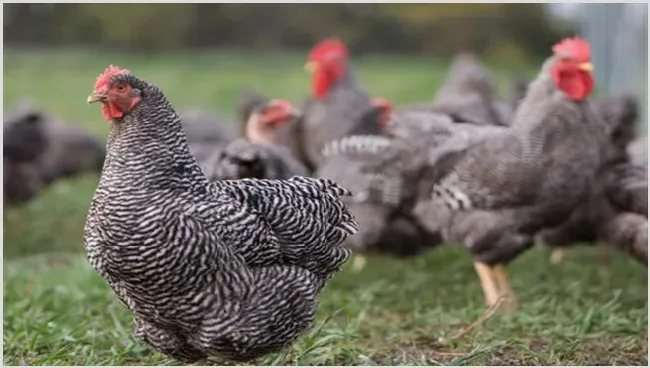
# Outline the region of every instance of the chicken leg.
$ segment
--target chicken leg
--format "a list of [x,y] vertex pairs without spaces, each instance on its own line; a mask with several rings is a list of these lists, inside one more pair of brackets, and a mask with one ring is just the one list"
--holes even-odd
[[499,309],[506,311],[512,311],[516,309],[516,297],[507,277],[505,270],[502,265],[499,265],[492,267],[480,262],[474,262],[474,266],[480,280],[484,293],[487,306],[490,307],[496,304],[500,297],[504,297],[505,299]]
[[353,258],[353,263],[352,267],[353,271],[358,273],[359,272],[364,268],[366,263],[366,259],[364,255],[355,255]]
[[517,309],[517,300],[516,295],[510,283],[505,269],[503,265],[498,265],[493,268],[493,275],[494,275],[498,290],[500,291],[500,296],[504,296],[505,298],[502,305],[502,310],[510,312]]
[[562,263],[564,260],[566,256],[566,250],[562,248],[555,248],[552,253],[550,259],[550,263],[554,265],[558,265]]

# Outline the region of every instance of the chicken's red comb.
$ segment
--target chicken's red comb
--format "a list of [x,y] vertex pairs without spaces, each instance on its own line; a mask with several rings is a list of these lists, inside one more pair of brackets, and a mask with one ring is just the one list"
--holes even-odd
[[576,59],[582,61],[586,61],[590,60],[590,46],[588,42],[582,38],[578,37],[572,38],[566,38],[552,47],[555,54],[567,54],[572,55]]
[[317,59],[324,58],[326,55],[330,57],[334,56],[339,57],[348,57],[348,50],[346,46],[340,39],[336,38],[328,38],[321,41],[314,46],[311,51],[309,55],[309,59]]
[[120,74],[130,74],[130,71],[126,69],[121,69],[118,67],[111,64],[103,73],[99,75],[96,81],[94,88],[96,90],[106,85],[109,81],[112,76]]

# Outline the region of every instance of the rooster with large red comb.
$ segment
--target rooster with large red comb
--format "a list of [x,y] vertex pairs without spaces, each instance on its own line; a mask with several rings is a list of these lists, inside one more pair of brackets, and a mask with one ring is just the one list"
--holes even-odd
[[514,293],[506,276],[504,266],[533,244],[534,234],[543,228],[557,225],[565,221],[589,193],[603,156],[601,149],[606,139],[606,130],[603,121],[592,110],[587,99],[594,87],[588,42],[580,38],[570,38],[558,43],[553,49],[553,55],[545,62],[539,75],[530,85],[514,116],[511,126],[503,133],[481,141],[458,153],[431,189],[429,199],[418,204],[415,211],[421,222],[435,230],[440,230],[446,243],[464,245],[472,254],[488,305],[494,305],[505,296],[504,308],[515,308]]
[[381,116],[376,119],[366,119],[377,107],[373,106],[368,95],[354,77],[351,69],[348,49],[342,41],[336,38],[328,38],[315,45],[309,53],[306,69],[312,74],[311,83],[311,97],[302,109],[303,117],[299,122],[299,139],[302,146],[304,159],[311,170],[315,170],[322,162],[321,151],[325,144],[353,132],[363,131],[367,134],[379,134],[381,128],[379,120]]

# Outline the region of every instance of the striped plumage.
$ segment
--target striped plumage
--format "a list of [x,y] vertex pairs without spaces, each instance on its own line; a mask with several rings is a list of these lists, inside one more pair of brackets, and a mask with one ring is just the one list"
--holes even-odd
[[[552,75],[560,58],[554,55],[546,61],[539,76],[532,82],[509,127],[504,134],[499,134],[474,144],[454,160],[447,173],[433,185],[429,202],[419,201],[415,211],[424,224],[429,224],[431,218],[434,225],[442,228],[443,238],[447,243],[464,245],[473,255],[478,274],[504,279],[503,266],[533,244],[534,234],[545,227],[558,225],[569,218],[574,209],[585,199],[594,180],[602,158],[601,147],[606,138],[605,126],[598,115],[591,110],[588,101],[572,101],[566,93],[589,92],[589,87],[566,92],[556,86]],[[499,293],[481,276],[488,304],[495,304]],[[508,284],[502,288],[506,295],[513,294]],[[582,47],[583,42],[570,40],[561,46],[574,42]],[[584,58],[578,51],[574,51],[577,58]]]
[[635,161],[627,151],[633,138],[638,114],[638,109],[634,100],[628,96],[617,96],[598,100],[594,110],[602,116],[608,131],[608,139],[602,146],[604,160],[588,197],[572,214],[566,222],[556,227],[543,230],[540,234],[541,241],[545,244],[556,248],[551,259],[555,263],[562,260],[562,248],[580,244],[593,244],[600,242],[628,253],[647,265],[647,164]]
[[346,199],[348,206],[360,224],[360,231],[348,240],[345,245],[356,250],[381,252],[401,256],[413,255],[438,244],[440,240],[436,233],[427,231],[411,213],[417,196],[423,173],[428,168],[429,158],[429,149],[450,140],[450,128],[455,125],[448,117],[440,115],[408,112],[394,114],[391,118],[384,135],[364,135],[348,136],[327,144],[324,149],[324,163],[317,172],[317,176],[329,178],[341,183],[353,192],[353,197]]
[[544,244],[556,247],[568,247],[577,244],[595,244],[599,242],[629,254],[634,258],[647,266],[648,229],[647,218],[647,167],[640,168],[627,160],[605,166],[592,187],[589,197],[578,209],[573,212],[569,220],[554,228],[546,229],[540,233],[540,238]]
[[[600,148],[604,138],[603,124],[588,107],[588,103],[572,103],[556,90],[545,68],[531,86],[517,113],[510,131],[479,143],[471,148],[444,178],[433,188],[432,205],[451,209],[450,215],[453,223],[462,223],[463,218],[471,215],[472,210],[494,212],[512,226],[531,232],[530,228],[539,228],[566,218],[584,197],[600,163]],[[479,239],[463,226],[458,225],[460,231],[448,230],[449,241],[462,243],[473,249],[472,239]],[[506,259],[490,256],[482,260],[488,263],[506,262],[517,253],[508,251],[509,255]]]
[[94,92],[89,101],[101,100],[105,103],[104,114],[114,116],[121,100],[112,105],[104,99],[109,94],[130,91],[129,98],[136,101],[121,118],[112,118],[107,148],[108,153],[100,181],[90,207],[84,232],[85,245],[89,262],[107,281],[119,299],[134,313],[134,334],[155,349],[186,363],[216,355],[238,361],[248,360],[287,346],[302,332],[312,325],[316,309],[315,297],[330,278],[350,256],[350,251],[338,245],[357,230],[357,224],[339,197],[349,195],[348,191],[329,180],[296,177],[286,180],[240,180],[208,182],[188,148],[188,142],[179,117],[158,88],[131,75],[106,71],[112,75],[107,85]]

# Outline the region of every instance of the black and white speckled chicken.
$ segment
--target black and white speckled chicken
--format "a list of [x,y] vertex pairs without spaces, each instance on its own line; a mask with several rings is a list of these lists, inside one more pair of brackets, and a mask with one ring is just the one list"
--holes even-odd
[[507,102],[498,99],[496,88],[493,82],[493,77],[488,69],[482,65],[474,54],[465,52],[457,55],[454,59],[446,81],[436,93],[432,107],[435,112],[452,116],[456,120],[477,124],[484,124],[508,126],[512,117],[513,110]]
[[288,180],[263,180],[249,179],[208,182],[191,153],[179,117],[158,87],[137,78],[128,71],[111,66],[97,80],[88,102],[101,102],[103,116],[110,124],[106,159],[101,178],[90,207],[84,231],[85,246],[89,262],[106,280],[120,301],[133,312],[135,336],[155,349],[183,362],[192,363],[213,355],[236,361],[249,360],[281,349],[294,341],[299,334],[312,326],[316,310],[316,296],[350,256],[350,251],[338,245],[357,230],[357,224],[339,197],[349,195],[349,191],[329,180],[294,177]]
[[238,139],[215,149],[211,155],[205,160],[200,162],[200,166],[210,181],[218,180],[252,178],[263,179],[288,179],[293,176],[309,176],[306,167],[293,156],[288,148],[275,143],[278,131],[292,119],[301,114],[288,101],[280,100],[269,100],[257,106],[249,113],[249,117],[245,127],[245,138]]
[[595,85],[591,73],[589,43],[579,38],[564,40],[553,47],[554,55],[546,60],[539,75],[531,84],[506,133],[478,142],[454,160],[448,171],[431,189],[431,201],[419,201],[415,211],[423,224],[428,225],[428,220],[433,218],[435,227],[442,223],[442,234],[446,243],[464,245],[472,254],[488,305],[495,305],[501,296],[507,297],[502,305],[506,310],[514,308],[514,292],[510,286],[503,266],[532,245],[534,234],[543,228],[557,225],[566,220],[587,195],[601,162],[601,147],[605,137],[605,127],[599,116],[593,112],[586,99]]

